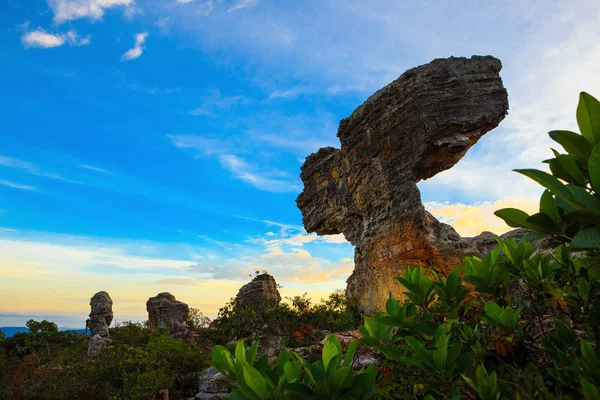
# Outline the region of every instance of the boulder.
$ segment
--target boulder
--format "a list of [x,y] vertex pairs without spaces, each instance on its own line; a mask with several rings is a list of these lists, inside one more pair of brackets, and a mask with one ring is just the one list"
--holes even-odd
[[106,337],[102,337],[96,333],[91,339],[88,345],[88,353],[87,353],[89,357],[97,357],[104,349],[110,341],[110,339]]
[[90,303],[91,311],[87,323],[87,327],[90,331],[91,336],[99,335],[101,337],[109,337],[109,327],[113,319],[113,315],[112,308],[113,302],[108,293],[104,291],[100,291],[91,298]]
[[270,311],[277,307],[281,300],[281,297],[274,277],[266,273],[255,276],[252,281],[242,287],[236,296],[235,301],[235,310],[248,309],[254,310],[257,316]]
[[196,396],[196,399],[204,399],[227,398],[231,392],[230,385],[234,384],[214,367],[210,367],[199,374],[199,392]]
[[185,322],[189,314],[189,309],[188,305],[180,301],[176,300],[175,296],[167,292],[163,292],[154,297],[152,297],[147,301],[146,306],[148,314],[150,328],[154,330],[158,327],[164,327],[169,329],[172,337],[177,338],[188,339],[191,335],[189,327]]
[[307,231],[323,235],[342,233],[355,248],[355,268],[347,283],[347,296],[357,300],[363,312],[371,314],[384,309],[385,302],[391,296],[404,300],[403,289],[393,278],[401,275],[408,266],[431,266],[444,275],[454,269],[468,252],[464,250],[477,245],[473,241],[456,245],[462,239],[450,226],[433,221],[423,206],[416,183],[454,166],[484,134],[493,129],[504,119],[508,109],[508,97],[499,74],[502,66],[499,60],[490,56],[474,56],[469,58],[436,59],[430,63],[408,70],[396,80],[374,94],[340,123],[337,135],[341,143],[340,149],[326,147],[307,157],[300,171],[304,189],[297,199],[297,204],[303,215],[303,224]]

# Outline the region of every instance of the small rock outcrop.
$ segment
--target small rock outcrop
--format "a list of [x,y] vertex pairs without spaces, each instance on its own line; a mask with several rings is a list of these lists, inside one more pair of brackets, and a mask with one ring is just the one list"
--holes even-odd
[[230,387],[234,383],[222,374],[214,367],[210,367],[198,375],[199,381],[199,393],[194,397],[197,399],[205,399],[228,398],[231,391]]
[[87,327],[90,331],[91,336],[99,335],[101,337],[109,337],[109,327],[113,319],[113,312],[112,310],[113,302],[108,293],[104,291],[100,291],[91,298],[90,303],[91,311],[87,323]]
[[109,327],[114,317],[112,309],[113,302],[108,293],[104,291],[100,291],[91,298],[90,303],[91,311],[89,315],[89,319],[86,322],[86,329],[89,329],[92,337],[88,345],[88,356],[93,357],[97,357],[110,341]]
[[88,357],[97,357],[106,347],[110,340],[110,339],[101,336],[97,334],[90,339],[90,341],[88,344]]
[[347,118],[341,121],[337,135],[341,143],[341,149],[326,147],[308,157],[300,170],[304,188],[297,201],[307,231],[323,235],[343,233],[346,239],[355,246],[355,268],[347,283],[347,295],[358,300],[362,310],[369,314],[382,310],[390,294],[402,301],[404,291],[393,278],[401,275],[408,266],[432,266],[442,273],[450,272],[462,259],[466,251],[457,244],[461,238],[449,225],[434,227],[438,222],[424,210],[416,183],[454,166],[484,134],[493,129],[504,119],[508,109],[508,97],[499,74],[502,66],[499,60],[490,56],[474,56],[469,58],[436,59],[430,63],[408,70],[396,80],[371,96]]
[[186,340],[190,338],[190,330],[188,326],[185,322],[189,314],[189,308],[187,304],[177,300],[173,295],[167,292],[163,292],[154,297],[152,297],[147,301],[146,306],[148,314],[150,328],[155,330],[158,326],[169,328],[172,337]]
[[281,302],[281,297],[277,287],[277,283],[273,277],[267,273],[257,275],[251,282],[241,287],[235,299],[235,309],[251,309],[255,311],[256,315],[260,315],[265,312],[273,310]]

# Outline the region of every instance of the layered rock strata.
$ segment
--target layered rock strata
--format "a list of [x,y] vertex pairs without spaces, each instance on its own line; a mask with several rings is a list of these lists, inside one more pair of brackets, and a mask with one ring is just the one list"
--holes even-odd
[[452,228],[439,222],[425,211],[416,185],[420,180],[427,179],[455,165],[484,134],[493,129],[504,119],[508,109],[507,93],[499,75],[502,66],[499,60],[490,56],[474,56],[469,58],[436,59],[430,63],[408,70],[397,79],[371,96],[347,118],[341,121],[337,135],[341,143],[341,149],[329,147],[321,149],[307,158],[301,170],[304,189],[296,201],[303,215],[303,224],[307,231],[323,235],[343,233],[346,239],[355,246],[355,270],[348,280],[347,295],[358,300],[363,311],[370,314],[383,309],[388,296],[404,299],[401,287],[394,279],[409,266],[430,266],[443,273],[453,270],[467,253],[468,246]]

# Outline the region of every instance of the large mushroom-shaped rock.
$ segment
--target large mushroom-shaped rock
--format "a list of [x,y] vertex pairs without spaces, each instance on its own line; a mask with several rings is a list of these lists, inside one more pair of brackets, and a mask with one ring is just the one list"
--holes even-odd
[[261,315],[266,312],[273,310],[281,302],[281,297],[274,277],[267,273],[263,273],[254,277],[252,281],[241,287],[235,299],[235,307],[237,310],[244,309],[251,309],[255,311],[256,315]]
[[347,295],[358,300],[363,311],[369,314],[381,310],[389,297],[404,298],[402,289],[393,277],[400,276],[407,267],[420,265],[431,266],[443,273],[452,270],[466,254],[453,246],[437,246],[437,237],[433,234],[416,185],[420,180],[429,178],[454,166],[485,133],[495,128],[504,118],[508,109],[507,93],[500,78],[501,62],[490,56],[475,56],[468,58],[437,59],[428,64],[408,70],[396,80],[371,96],[347,118],[341,121],[337,134],[342,148],[324,147],[306,159],[300,175],[305,187],[297,200],[306,230],[322,235],[343,233],[346,239],[355,246],[355,270],[348,280]]
[[187,304],[177,300],[173,295],[167,292],[163,292],[154,297],[152,297],[147,301],[146,306],[148,314],[150,328],[155,330],[158,326],[169,328],[172,337],[186,339],[190,332],[189,328],[185,322],[189,314],[189,308]]

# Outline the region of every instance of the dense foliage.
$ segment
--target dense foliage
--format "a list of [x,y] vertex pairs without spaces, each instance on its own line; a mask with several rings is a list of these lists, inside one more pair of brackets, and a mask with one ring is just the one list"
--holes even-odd
[[159,390],[169,389],[172,400],[192,396],[197,392],[196,372],[206,367],[209,355],[206,347],[195,343],[187,343],[170,337],[169,333],[163,330],[151,331],[146,324],[127,322],[111,329],[112,343],[96,358],[88,358],[87,353],[88,336],[71,331],[59,331],[54,323],[47,321],[37,322],[32,320],[27,323],[29,332],[16,334],[8,340],[0,336],[0,399],[112,399],[159,399]]
[[226,344],[234,337],[247,337],[259,331],[266,325],[270,325],[273,330],[284,337],[284,343],[290,347],[296,347],[319,343],[324,337],[326,332],[337,332],[356,328],[362,319],[356,303],[348,302],[343,291],[339,290],[330,294],[328,298],[315,303],[305,295],[288,298],[286,302],[282,302],[266,312],[257,315],[253,309],[235,309],[235,300],[231,300],[228,304],[221,308],[217,317],[211,324],[207,334],[212,335],[211,340],[218,344]]
[[[407,299],[402,305],[394,298],[389,299],[384,312],[365,318],[359,329],[364,336],[361,342],[381,353],[385,364],[379,373],[377,394],[385,398],[412,399],[445,399],[476,398],[487,400],[504,398],[525,399],[600,399],[600,171],[600,102],[583,92],[576,112],[581,134],[565,131],[550,131],[551,138],[560,143],[568,154],[561,154],[554,149],[554,158],[547,160],[551,173],[534,170],[517,170],[547,188],[540,200],[540,212],[530,216],[519,210],[507,208],[496,213],[511,226],[527,228],[532,231],[522,243],[498,240],[499,246],[483,258],[466,257],[463,266],[446,277],[438,276],[432,269],[408,268],[397,280],[406,290]],[[347,390],[343,398],[369,398],[371,382],[347,378],[338,387],[327,380],[331,378],[325,362],[329,350],[324,346],[323,361],[316,367],[326,388],[318,393],[312,376],[314,367],[303,362],[286,370],[286,365],[254,366],[244,360],[241,353],[234,358],[224,349],[217,348],[213,354],[213,365],[236,381],[235,398],[254,399],[290,398],[292,393],[303,391],[303,398],[338,398],[332,389]],[[346,367],[356,347],[343,360]],[[279,355],[286,360],[290,357],[285,352]],[[537,239],[537,250],[530,244]]]

